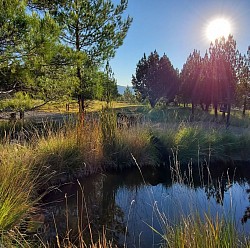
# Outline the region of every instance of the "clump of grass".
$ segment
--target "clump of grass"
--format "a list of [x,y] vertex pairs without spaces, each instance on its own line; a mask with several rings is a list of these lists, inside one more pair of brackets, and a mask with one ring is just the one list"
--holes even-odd
[[224,217],[220,217],[217,215],[214,219],[206,214],[203,221],[198,214],[194,214],[193,216],[183,217],[178,225],[172,226],[166,225],[166,233],[162,236],[166,243],[166,247],[202,247],[206,248],[221,247],[249,247],[249,240],[243,239],[237,231],[235,221],[228,220]]
[[211,154],[218,159],[219,158],[224,158],[228,157],[233,154],[234,151],[237,152],[240,150],[238,149],[239,143],[239,137],[236,136],[231,133],[226,131],[222,131],[212,130],[212,131],[208,133],[207,138],[208,136],[209,145],[210,143]]
[[46,137],[39,140],[35,148],[37,155],[37,164],[41,163],[41,162],[49,166],[51,171],[56,171],[59,173],[59,177],[64,177],[62,173],[70,178],[72,175],[77,177],[94,173],[101,170],[103,159],[103,154],[100,134],[100,128],[98,124],[94,122],[91,122],[81,127],[80,132],[78,126],[66,128],[66,130],[62,130],[55,133],[51,133]]
[[222,130],[213,128],[209,128],[205,129],[204,127],[196,125],[190,125],[186,123],[181,123],[178,127],[174,126],[169,126],[163,131],[158,131],[157,134],[164,144],[169,153],[171,154],[171,152],[178,153],[178,157],[181,162],[188,162],[191,160],[194,162],[198,162],[204,160],[208,161],[224,160],[226,161],[234,159],[243,159],[247,160],[249,157],[246,147],[248,147],[250,143],[250,137],[249,133],[245,133],[240,135],[234,133],[228,130]]
[[104,156],[113,158],[113,150],[115,145],[116,133],[117,122],[116,119],[116,115],[114,111],[108,108],[103,108],[100,114],[100,123],[102,136],[102,140],[103,146]]
[[180,160],[189,159],[193,159],[197,161],[199,158],[196,157],[199,156],[198,150],[201,153],[204,148],[208,148],[208,144],[206,139],[205,132],[203,132],[201,128],[197,127],[187,127],[183,126],[185,127],[180,127],[175,135],[175,140],[174,138],[175,146],[177,147]]
[[21,131],[22,129],[22,123],[19,121],[15,121],[17,122],[12,123],[8,121],[0,121],[0,139],[4,139],[6,140],[10,137],[14,135],[16,133]]
[[0,164],[0,200],[0,231],[8,231],[16,225],[20,223],[23,218],[34,206],[37,200],[34,198],[35,194],[36,187],[39,182],[38,178],[40,173],[33,170],[32,164],[29,158],[30,152],[26,149],[16,145],[10,145],[7,147],[0,147],[0,155],[1,159]]
[[139,162],[144,165],[147,164],[153,165],[157,163],[158,159],[155,155],[153,150],[154,148],[150,141],[152,135],[147,129],[139,127],[136,125],[129,128],[125,127],[121,129],[117,128],[117,119],[116,115],[114,111],[109,109],[103,109],[101,113],[100,122],[102,138],[103,153],[104,159],[104,163],[107,169],[110,168],[121,169],[132,166],[134,163],[131,154],[136,157]]
[[230,123],[231,125],[239,127],[248,128],[250,125],[250,111],[246,111],[246,114],[244,118],[242,115],[242,111],[238,110],[232,110],[231,114]]
[[134,165],[134,161],[131,154],[135,157],[140,165],[149,165],[153,166],[159,164],[159,158],[158,158],[153,145],[151,141],[152,134],[147,129],[143,129],[139,127],[132,127],[134,128],[119,130],[117,133],[115,143],[115,148],[114,150],[117,164],[121,165],[121,168],[126,167],[130,167]]

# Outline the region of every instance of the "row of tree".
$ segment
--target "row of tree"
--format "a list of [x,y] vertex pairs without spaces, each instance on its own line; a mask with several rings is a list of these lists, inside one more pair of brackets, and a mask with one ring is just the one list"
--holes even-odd
[[116,5],[109,0],[0,0],[0,96],[19,91],[24,92],[34,97],[42,99],[46,102],[60,99],[74,95],[79,98],[79,111],[84,112],[84,97],[109,100],[117,93],[116,81],[107,61],[114,56],[117,48],[121,46],[132,21],[130,17],[124,18],[124,12],[127,8],[128,0],[122,0]]
[[236,42],[231,34],[227,39],[223,37],[210,44],[209,51],[205,53],[204,57],[201,57],[200,52],[195,50],[189,56],[180,73],[174,68],[169,59],[165,54],[160,58],[156,51],[152,52],[147,58],[145,54],[138,62],[135,75],[132,75],[132,83],[138,99],[143,100],[148,99],[153,108],[160,98],[165,98],[168,102],[177,99],[185,104],[192,103],[192,114],[194,111],[194,106],[199,104],[203,110],[208,111],[210,105],[213,105],[216,117],[218,112],[218,105],[223,113],[228,112],[230,116],[230,108],[232,103],[240,105],[243,105],[243,114],[244,116],[250,97],[250,46],[246,55],[241,55],[236,47]]

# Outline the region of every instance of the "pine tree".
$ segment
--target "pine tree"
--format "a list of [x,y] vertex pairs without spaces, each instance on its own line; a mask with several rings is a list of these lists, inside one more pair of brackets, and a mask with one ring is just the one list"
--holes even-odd
[[183,99],[184,103],[192,103],[192,114],[194,114],[194,108],[195,104],[200,103],[201,97],[200,93],[201,91],[201,85],[200,81],[201,77],[201,68],[202,68],[200,52],[196,50],[194,50],[192,54],[190,54],[187,60],[182,69],[180,79],[181,77],[181,86],[180,93]]
[[169,59],[165,54],[160,58],[157,51],[153,51],[147,58],[145,54],[139,61],[137,65],[135,77],[133,74],[132,77],[132,84],[136,94],[137,99],[143,100],[148,99],[152,107],[154,107],[158,100],[163,97],[169,101],[173,100],[178,91],[179,85],[179,81],[178,77],[177,72],[173,67]]
[[236,84],[237,80],[237,58],[236,41],[234,40],[232,35],[229,35],[228,40],[223,37],[220,39],[215,41],[215,44],[211,43],[209,50],[210,56],[210,63],[211,86],[212,88],[210,93],[212,102],[216,109],[218,104],[224,105],[225,109],[223,112],[223,116],[227,111],[227,125],[229,125],[230,111],[232,102],[234,101]]
[[127,0],[123,0],[116,6],[109,0],[105,1],[101,0],[76,0],[70,1],[68,0],[57,9],[53,11],[55,16],[62,28],[62,39],[68,46],[72,47],[77,54],[78,58],[76,62],[76,74],[80,83],[79,102],[79,112],[84,113],[84,93],[87,86],[83,79],[84,67],[85,67],[86,57],[93,62],[100,63],[114,56],[117,48],[122,45],[124,39],[130,26],[132,19],[128,16],[124,21],[122,18],[123,14],[127,7],[128,2]]
[[242,115],[245,116],[246,112],[246,111],[250,97],[250,45],[248,48],[247,55],[242,55],[240,54],[239,53],[237,63],[238,61],[237,68],[237,76],[238,80],[237,89],[237,96],[239,100],[239,101],[241,104],[243,99],[243,106]]

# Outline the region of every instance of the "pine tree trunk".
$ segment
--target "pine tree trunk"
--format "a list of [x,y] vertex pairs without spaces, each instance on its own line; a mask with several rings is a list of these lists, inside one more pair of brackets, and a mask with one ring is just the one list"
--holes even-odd
[[19,112],[20,120],[24,120],[24,110],[20,110]]
[[[83,92],[83,85],[81,71],[81,69],[78,64],[77,67],[77,77],[79,80],[81,93],[78,95],[79,113],[79,120],[82,125],[84,121],[84,114],[85,108]],[[76,44],[76,51],[80,52],[80,43],[79,28],[79,24],[77,21],[76,26],[75,38]]]
[[243,109],[242,116],[245,117],[246,109],[247,102],[247,98],[246,94],[244,98]]
[[214,113],[216,120],[218,117],[218,105],[216,102],[214,105]]
[[210,111],[209,110],[209,105],[211,104],[206,104],[205,109],[206,112]]
[[193,121],[194,119],[194,115],[195,105],[192,101],[191,106],[191,116],[190,121]]
[[[84,97],[83,93],[82,93],[78,95],[79,112],[79,119],[80,123],[83,123],[84,122],[84,118],[85,104]],[[80,82],[81,88],[81,92],[83,87],[82,84],[81,80],[82,82],[81,72],[79,67],[77,67],[77,76]]]
[[203,103],[200,103],[200,104],[202,111],[206,111],[205,110]]
[[231,104],[228,104],[227,107],[227,112],[228,110],[227,115],[226,125],[228,128],[230,124],[229,120],[230,122],[230,116],[231,108]]
[[192,101],[192,115],[194,115],[194,111],[195,107],[194,103]]

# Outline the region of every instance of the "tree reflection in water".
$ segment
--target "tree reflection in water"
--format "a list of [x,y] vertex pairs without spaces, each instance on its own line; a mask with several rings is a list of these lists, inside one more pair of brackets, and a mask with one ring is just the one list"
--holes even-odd
[[[83,240],[87,243],[97,240],[104,227],[106,231],[106,235],[107,239],[112,239],[117,243],[123,245],[124,240],[130,242],[131,246],[152,247],[152,243],[157,244],[161,242],[160,237],[155,239],[152,230],[148,224],[159,231],[164,230],[157,215],[157,211],[161,211],[172,221],[177,220],[176,214],[190,213],[187,205],[198,201],[205,195],[205,205],[209,207],[209,202],[214,202],[217,206],[213,206],[216,212],[223,207],[229,207],[230,196],[229,190],[235,190],[238,199],[241,205],[235,210],[244,224],[250,216],[249,213],[250,207],[246,207],[250,202],[243,202],[242,198],[246,195],[245,187],[249,187],[250,178],[249,165],[242,165],[234,166],[222,164],[218,164],[213,166],[202,166],[194,165],[191,173],[189,165],[181,168],[141,168],[142,175],[138,169],[129,169],[120,173],[116,172],[95,175],[90,177],[81,179],[77,182],[60,187],[60,190],[55,191],[46,196],[44,200],[47,214],[46,217],[46,226],[49,227],[42,238],[50,243],[56,242],[55,237],[57,233],[62,240],[68,237],[75,245],[79,240],[79,233],[82,233]],[[244,189],[244,193],[240,192],[241,187]],[[246,191],[249,195],[250,190]],[[179,206],[182,210],[178,209]]]
[[[248,206],[245,211],[243,216],[241,220],[242,224],[246,223],[249,218],[250,220],[250,206]],[[249,203],[250,201],[250,189],[246,189],[246,191],[248,195]]]

